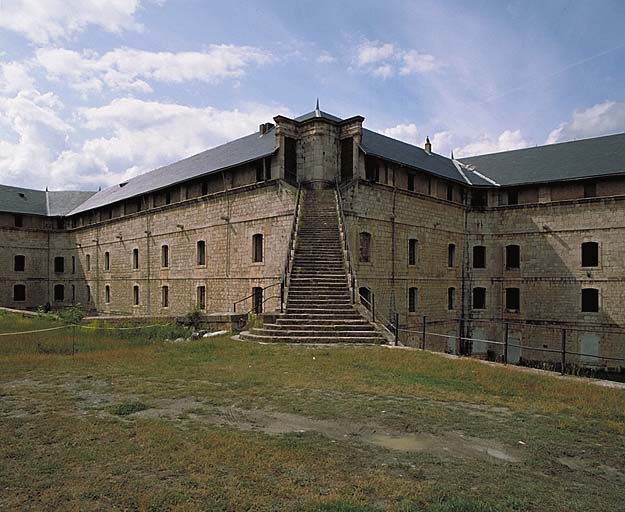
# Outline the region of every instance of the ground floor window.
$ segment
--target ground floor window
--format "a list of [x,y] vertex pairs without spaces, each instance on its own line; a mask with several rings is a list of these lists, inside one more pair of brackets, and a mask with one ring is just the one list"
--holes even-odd
[[26,299],[26,286],[22,284],[18,284],[13,286],[13,300],[16,301],[25,301]]
[[256,315],[262,313],[263,305],[263,291],[261,287],[255,287],[252,289],[253,301],[253,310]]
[[520,288],[506,288],[506,310],[510,311],[515,312],[519,311],[520,307]]
[[412,286],[409,290],[408,298],[409,300],[409,307],[408,309],[410,313],[412,313],[416,312],[417,308],[417,288],[413,287]]
[[206,290],[205,286],[198,286],[197,289],[197,307],[201,310],[205,310],[206,308]]
[[473,288],[472,303],[473,309],[479,309],[477,310],[485,309],[486,305],[486,288],[481,287]]
[[169,287],[167,286],[163,286],[162,288],[161,299],[162,297],[161,304],[164,309],[165,308],[169,307]]
[[592,288],[588,288],[586,289],[582,289],[581,294],[581,308],[582,312],[599,312],[599,290]]
[[53,294],[54,292],[54,300],[60,302],[64,300],[64,285],[58,284],[54,286]]

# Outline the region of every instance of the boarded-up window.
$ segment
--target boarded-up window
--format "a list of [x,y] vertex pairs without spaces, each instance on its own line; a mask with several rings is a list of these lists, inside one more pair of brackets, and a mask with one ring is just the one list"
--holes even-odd
[[370,234],[366,232],[361,232],[359,235],[359,261],[366,263],[371,261],[371,245],[372,239]]
[[64,271],[64,257],[55,257],[54,260],[54,272],[57,273],[63,273]]
[[206,246],[205,241],[201,240],[197,242],[196,255],[196,259],[197,265],[201,266],[206,264]]
[[64,300],[64,285],[58,284],[54,286],[53,293],[54,300],[59,302]]
[[205,286],[198,286],[197,289],[197,307],[201,310],[205,310],[206,308],[206,290]]
[[510,270],[511,269],[518,269],[520,266],[520,246],[512,244],[507,246],[505,250],[506,262],[506,269]]
[[13,300],[18,302],[25,301],[26,299],[26,286],[22,284],[16,284],[13,288]]
[[415,239],[409,239],[408,250],[408,265],[414,266],[417,262],[417,245],[418,241]]
[[486,246],[473,246],[473,268],[482,269],[486,267]]
[[448,267],[454,267],[455,263],[455,254],[456,248],[455,244],[452,243],[448,245]]
[[581,289],[581,312],[599,312],[599,290],[592,288]]
[[23,255],[16,255],[14,258],[14,271],[25,271],[25,256]]
[[263,234],[255,234],[252,238],[253,245],[252,249],[253,255],[253,262],[263,262]]
[[506,288],[505,293],[506,303],[506,310],[516,312],[520,310],[520,288]]
[[341,180],[345,181],[349,180],[353,178],[353,137],[349,137],[341,140]]
[[596,242],[584,242],[581,246],[581,255],[582,267],[597,267],[599,262],[599,244]]
[[285,168],[285,177],[286,181],[292,184],[297,184],[297,142],[294,138],[285,137],[284,141],[285,143],[285,160],[284,164]]
[[486,288],[480,287],[473,288],[472,301],[472,305],[473,309],[486,309]]
[[163,286],[161,290],[161,304],[163,308],[165,308],[169,307],[169,287],[167,286]]
[[415,287],[411,287],[410,289],[409,287],[408,300],[408,311],[412,313],[416,312],[417,308],[417,295],[418,289]]
[[448,310],[453,310],[455,307],[455,288],[451,287],[449,289],[448,287],[447,300],[447,304]]

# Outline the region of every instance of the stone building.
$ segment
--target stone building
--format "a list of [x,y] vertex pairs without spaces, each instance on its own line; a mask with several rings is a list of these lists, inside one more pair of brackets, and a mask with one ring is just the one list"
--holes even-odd
[[[289,289],[299,261],[308,262],[304,276],[323,275],[323,265],[335,266],[331,244],[338,243],[345,285],[333,296],[330,281],[317,301],[327,310],[348,311],[338,304],[347,297],[361,316],[370,317],[374,307],[377,332],[393,331],[398,313],[401,342],[420,345],[425,318],[427,348],[500,358],[504,347],[487,341],[508,339],[508,360],[559,361],[563,329],[567,329],[568,352],[581,364],[614,367],[624,366],[614,358],[625,357],[625,313],[622,306],[625,295],[625,134],[615,135],[455,160],[437,154],[428,141],[422,149],[362,128],[363,116],[340,119],[317,109],[294,120],[280,115],[255,133],[97,192],[51,192],[0,186],[0,305],[31,310],[47,303],[54,309],[77,302],[99,315],[180,316],[196,306],[207,312],[289,311]],[[329,222],[328,211],[336,212],[337,242],[327,241],[327,250],[295,255],[310,222]],[[285,324],[283,336],[269,329],[251,333],[252,337],[302,338],[309,324]],[[306,287],[296,301],[304,307],[314,307],[315,291]],[[331,190],[334,196],[316,196],[321,189]],[[314,211],[316,201],[327,210]]]

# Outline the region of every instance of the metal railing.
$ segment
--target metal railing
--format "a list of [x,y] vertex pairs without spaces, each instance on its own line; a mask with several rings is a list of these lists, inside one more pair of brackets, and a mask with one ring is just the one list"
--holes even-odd
[[[253,291],[253,293],[233,303],[233,312],[237,313],[236,312],[237,305],[241,303],[254,297],[256,295]],[[276,282],[271,284],[265,287],[261,288],[262,293],[263,291],[263,297],[264,295],[264,291],[268,289],[276,286],[281,284],[282,282],[283,281],[278,281]],[[254,311],[255,308],[254,307],[246,313],[244,314],[250,314],[248,313]],[[266,300],[263,300],[262,303],[266,302]],[[271,297],[274,298],[276,297]]]
[[294,248],[298,230],[299,222],[301,199],[302,184],[299,182],[297,191],[296,200],[290,234],[288,247],[281,279],[280,302],[280,311],[284,313],[284,306],[286,298],[286,294],[289,283],[289,278]]
[[399,345],[399,314],[395,312],[393,321],[378,312],[376,314],[375,301],[375,295],[373,290],[369,289],[371,294],[371,300],[369,300],[365,297],[359,294],[359,300],[370,313],[372,322],[382,326],[393,336],[395,345]]
[[342,198],[338,182],[335,182],[335,192],[338,208],[339,226],[341,231],[343,244],[346,255],[346,259],[348,267],[348,273],[350,281],[352,304],[355,304],[356,300],[356,296],[357,282],[348,241],[347,232],[346,232],[344,212]]

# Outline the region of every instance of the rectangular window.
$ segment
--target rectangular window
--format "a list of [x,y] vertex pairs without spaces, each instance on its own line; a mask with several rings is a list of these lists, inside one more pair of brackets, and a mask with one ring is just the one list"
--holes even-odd
[[359,235],[359,262],[367,263],[371,261],[371,234],[362,231]]
[[374,157],[369,156],[365,156],[365,177],[367,181],[374,182],[379,182],[379,165],[378,160]]
[[447,294],[448,305],[447,303],[448,310],[453,310],[455,307],[455,288],[451,287],[452,288],[448,288],[448,296]]
[[197,246],[196,255],[197,265],[200,266],[206,265],[206,246],[205,241],[201,240],[197,242]]
[[456,247],[454,243],[448,245],[448,267],[450,268],[454,267],[455,263],[455,253]]
[[110,254],[107,250],[104,255],[104,269],[105,271],[109,271],[110,269]]
[[25,301],[26,299],[26,286],[21,284],[18,284],[13,286],[13,300],[19,302]]
[[263,234],[254,234],[253,237],[253,262],[263,262]]
[[86,298],[88,303],[91,302],[91,288],[88,284],[86,287]]
[[140,301],[139,288],[140,287],[136,285],[134,286],[133,287],[133,302],[134,306],[138,306]]
[[596,242],[584,242],[581,246],[581,267],[597,267],[599,264],[599,244]]
[[205,286],[198,286],[197,289],[197,307],[201,310],[205,310],[206,308],[206,290]]
[[412,266],[416,265],[417,259],[417,242],[419,242],[415,239],[409,239],[408,252],[408,265]]
[[170,191],[166,191],[165,196],[165,204],[167,205],[171,204],[172,200],[171,197],[171,193]]
[[86,269],[87,271],[91,271],[91,256],[90,254],[86,254]]
[[506,288],[506,311],[517,312],[520,310],[520,292],[519,288]]
[[255,314],[261,314],[263,307],[263,291],[261,287],[254,287],[252,291],[253,291],[253,310]]
[[297,142],[294,138],[285,137],[284,140],[285,145],[284,160],[285,180],[292,184],[297,184]]
[[20,214],[15,214],[14,217],[14,226],[19,228],[23,227],[23,216]]
[[506,259],[506,270],[519,269],[520,267],[520,247],[517,245],[507,245],[505,251],[506,251],[505,255]]
[[599,290],[591,288],[581,289],[581,312],[599,312]]
[[201,195],[203,196],[208,194],[208,183],[206,182],[202,182],[201,185]]
[[72,273],[73,275],[76,271],[76,265],[75,256],[73,256],[71,257],[72,269]]
[[21,272],[25,271],[25,256],[23,255],[16,255],[14,258],[14,271],[18,271]]
[[263,160],[257,160],[255,163],[256,178],[256,182],[260,182],[264,181],[264,175]]
[[415,174],[409,172],[408,175],[408,191],[415,191]]
[[107,285],[105,287],[105,303],[107,303],[107,304],[111,302],[111,294],[110,287],[111,286]]
[[597,196],[597,188],[596,183],[587,183],[585,184],[584,185],[584,198],[593,198]]
[[162,302],[162,307],[165,308],[169,307],[169,287],[167,286],[163,286],[162,289],[162,299],[161,304]]
[[486,267],[486,250],[485,246],[473,246],[473,268],[478,269],[482,269]]
[[163,245],[161,248],[161,265],[164,269],[165,268],[169,267],[169,249],[168,245]]
[[473,288],[472,301],[472,305],[473,309],[481,310],[486,308],[486,288],[481,287]]
[[471,197],[471,206],[478,208],[486,207],[488,204],[488,195],[486,190],[473,189]]
[[58,302],[62,302],[64,299],[64,286],[59,284],[58,284],[54,286],[54,300]]
[[341,181],[345,181],[349,180],[353,178],[353,137],[349,137],[341,140]]
[[414,287],[410,287],[412,288],[409,288],[408,303],[408,310],[411,314],[417,311],[417,297],[418,289]]
[[72,300],[71,298],[72,303],[75,303],[76,300],[75,285],[72,284],[71,287],[71,292]]
[[446,199],[449,201],[453,201],[453,186],[448,184],[446,187]]
[[508,205],[518,205],[519,203],[519,197],[518,190],[509,190],[507,193],[507,201]]
[[64,257],[55,257],[54,260],[54,272],[57,273],[63,273],[64,271]]
[[135,270],[139,269],[139,252],[138,248],[134,248],[133,250],[132,257],[132,268]]

